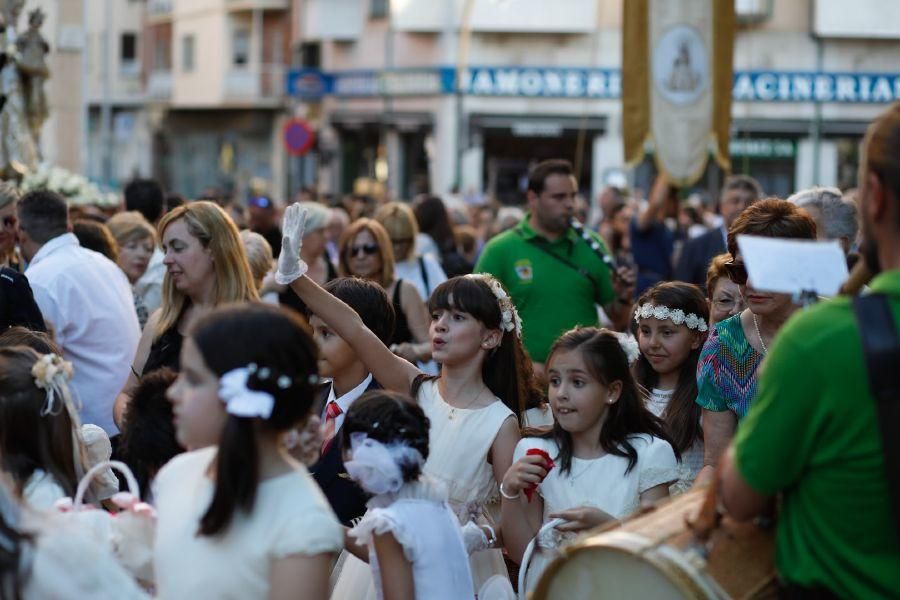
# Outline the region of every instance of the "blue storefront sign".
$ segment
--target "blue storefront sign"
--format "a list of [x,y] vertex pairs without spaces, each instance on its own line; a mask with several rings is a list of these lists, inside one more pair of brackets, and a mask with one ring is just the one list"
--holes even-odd
[[[735,102],[806,102],[887,104],[900,98],[900,73],[832,73],[765,71],[738,71],[734,73],[733,98]],[[621,96],[621,70],[612,68],[514,67],[473,66],[465,70],[459,92],[470,96],[592,99],[615,99]],[[327,73],[311,69],[297,69],[289,71],[286,81],[287,95],[304,100],[315,100],[327,95],[343,97],[424,96],[456,93],[456,70],[450,67],[381,71],[354,71]]]

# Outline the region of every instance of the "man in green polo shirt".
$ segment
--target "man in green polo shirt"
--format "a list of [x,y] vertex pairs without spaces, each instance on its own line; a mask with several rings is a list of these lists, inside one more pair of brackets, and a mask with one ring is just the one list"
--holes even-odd
[[[900,526],[894,521],[877,406],[869,385],[859,329],[849,298],[839,298],[816,305],[794,316],[780,332],[764,361],[756,398],[721,466],[719,481],[723,505],[733,517],[746,520],[763,511],[774,494],[783,494],[782,508],[777,518],[776,563],[788,597],[888,598],[900,595]],[[862,250],[868,265],[883,272],[871,282],[870,291],[887,295],[895,322],[900,324],[900,104],[896,104],[869,127],[860,167],[859,192],[865,242]]]
[[563,160],[547,160],[536,165],[529,174],[527,197],[529,211],[521,223],[491,240],[485,247],[475,268],[475,272],[490,273],[504,284],[516,305],[523,323],[523,341],[538,370],[546,359],[552,344],[560,334],[578,325],[590,326],[598,323],[596,305],[603,306],[607,314],[619,328],[627,328],[634,282],[625,273],[614,277],[608,252],[601,238],[593,232],[573,229],[572,222],[578,188],[571,163]]

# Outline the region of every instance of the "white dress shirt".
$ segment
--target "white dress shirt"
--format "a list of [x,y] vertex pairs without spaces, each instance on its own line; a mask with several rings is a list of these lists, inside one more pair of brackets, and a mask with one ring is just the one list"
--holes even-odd
[[46,242],[34,256],[26,271],[37,303],[45,319],[52,324],[65,358],[74,364],[74,376],[70,386],[76,403],[81,403],[80,415],[83,422],[100,425],[111,437],[119,432],[112,419],[112,407],[116,396],[127,379],[140,337],[140,331],[131,288],[125,275],[117,265],[99,253],[81,247],[74,234],[66,233]]
[[321,416],[323,424],[326,419],[327,406],[333,402],[337,403],[341,409],[341,413],[335,418],[335,424],[334,433],[337,434],[343,423],[346,413],[350,408],[354,401],[360,397],[366,390],[372,381],[372,376],[370,372],[361,383],[346,393],[339,397],[335,396],[333,381],[329,391],[328,399],[323,409]]
[[152,314],[161,304],[162,288],[163,279],[166,271],[166,267],[163,263],[164,255],[159,247],[155,247],[147,268],[145,272],[134,284],[134,294],[140,298],[147,309],[148,314]]

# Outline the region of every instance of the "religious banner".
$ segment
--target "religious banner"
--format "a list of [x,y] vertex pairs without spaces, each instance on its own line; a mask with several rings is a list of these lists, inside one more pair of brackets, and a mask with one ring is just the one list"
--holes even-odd
[[735,18],[733,2],[717,0],[628,0],[624,5],[622,85],[623,134],[625,158],[631,164],[641,161],[648,146],[652,148],[658,170],[668,174],[674,185],[690,186],[703,174],[710,152],[723,169],[729,170],[729,133],[732,90],[732,57]]

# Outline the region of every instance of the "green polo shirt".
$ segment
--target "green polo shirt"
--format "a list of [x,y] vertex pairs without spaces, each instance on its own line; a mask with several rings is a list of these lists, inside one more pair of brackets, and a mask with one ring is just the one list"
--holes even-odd
[[[892,522],[880,431],[876,422],[877,408],[869,389],[859,333],[849,298],[838,298],[818,304],[794,316],[779,334],[762,366],[757,397],[739,427],[735,439],[737,469],[754,490],[767,495],[784,492],[783,506],[777,523],[776,562],[783,579],[804,586],[824,586],[842,597],[863,598],[894,597],[900,590],[900,542]],[[900,324],[900,269],[879,275],[871,284],[871,291],[889,294],[894,318]]]
[[[475,268],[476,272],[489,273],[502,282],[512,297],[523,323],[523,342],[532,359],[537,362],[544,362],[554,341],[564,332],[576,326],[597,326],[598,318],[595,304],[605,305],[614,299],[610,269],[585,240],[570,228],[565,235],[551,242],[538,235],[530,226],[527,217],[515,227],[491,239],[482,252]],[[598,283],[598,291],[586,276],[550,255],[533,242],[542,243],[547,249],[589,273]],[[588,232],[604,254],[608,252],[601,238],[593,232]]]

